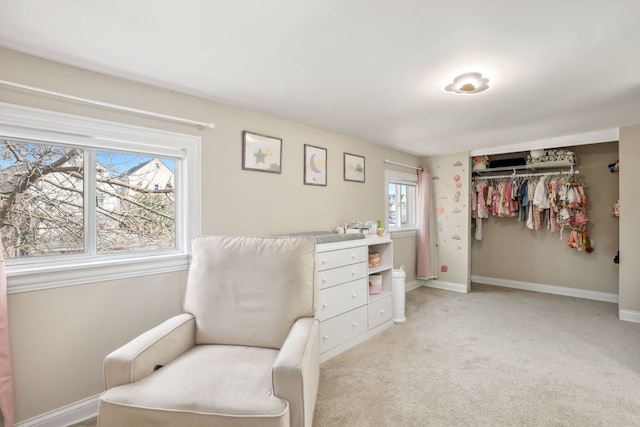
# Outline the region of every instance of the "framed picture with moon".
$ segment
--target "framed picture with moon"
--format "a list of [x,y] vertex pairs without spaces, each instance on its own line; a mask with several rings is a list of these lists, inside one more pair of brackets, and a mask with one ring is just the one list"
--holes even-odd
[[306,144],[304,146],[304,184],[308,185],[327,186],[327,149]]
[[247,131],[243,131],[242,162],[242,169],[281,174],[282,145],[282,139],[255,133]]
[[352,154],[344,152],[344,180],[365,183],[365,157]]

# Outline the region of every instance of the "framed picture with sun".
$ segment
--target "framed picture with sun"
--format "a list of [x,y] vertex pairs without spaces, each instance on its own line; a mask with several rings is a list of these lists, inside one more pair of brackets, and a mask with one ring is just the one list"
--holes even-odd
[[277,138],[247,131],[243,131],[242,160],[242,169],[256,171],[274,173],[281,174],[282,145],[282,139]]
[[365,157],[352,154],[344,152],[344,181],[351,181],[363,183],[365,182]]
[[306,144],[304,146],[304,184],[308,185],[323,186],[327,186],[327,149]]

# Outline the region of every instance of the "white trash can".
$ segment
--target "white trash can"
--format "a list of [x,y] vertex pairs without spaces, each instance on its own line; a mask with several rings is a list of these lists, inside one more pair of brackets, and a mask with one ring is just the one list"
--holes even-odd
[[394,306],[393,310],[394,320],[397,323],[406,321],[405,312],[406,273],[404,270],[404,265],[399,269],[393,269],[392,274],[392,289]]

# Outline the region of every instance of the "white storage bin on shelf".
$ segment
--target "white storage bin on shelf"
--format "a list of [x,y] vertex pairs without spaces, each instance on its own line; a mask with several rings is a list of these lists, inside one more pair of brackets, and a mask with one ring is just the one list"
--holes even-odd
[[370,275],[369,276],[369,295],[376,295],[382,292],[382,275],[378,274],[372,274]]

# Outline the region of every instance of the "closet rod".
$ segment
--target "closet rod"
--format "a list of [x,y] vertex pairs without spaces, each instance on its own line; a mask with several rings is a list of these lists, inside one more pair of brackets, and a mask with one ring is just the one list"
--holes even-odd
[[404,167],[421,171],[424,169],[422,168],[400,163],[392,161],[388,159],[385,159],[384,162],[389,164],[393,164],[395,165]]
[[0,80],[0,84],[26,90],[42,94],[53,96],[106,108],[129,112],[146,116],[173,121],[190,125],[194,125],[200,128],[208,128],[212,129],[215,127],[214,123],[202,122],[153,112],[104,102],[74,96],[61,93],[38,88],[31,86],[20,84],[4,80]]
[[527,177],[533,177],[546,176],[566,174],[568,175],[579,174],[579,170],[573,170],[575,171],[557,172],[534,173],[520,174],[503,175],[493,176],[479,176],[472,178],[475,180],[504,179],[506,178]]

